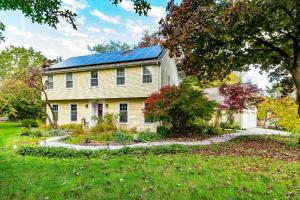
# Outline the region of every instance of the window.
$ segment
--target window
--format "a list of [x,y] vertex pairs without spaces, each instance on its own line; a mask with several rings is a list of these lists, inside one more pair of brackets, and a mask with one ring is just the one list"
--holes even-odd
[[127,123],[128,121],[128,104],[126,103],[122,103],[120,104],[119,117],[119,122],[122,123]]
[[116,84],[119,85],[125,85],[125,68],[119,68],[121,69],[117,69],[116,80]]
[[[153,123],[153,120],[148,118],[144,115],[144,122],[147,123]],[[148,104],[146,102],[145,104],[145,108],[146,108]]]
[[71,103],[70,108],[71,114],[70,112],[71,116],[71,121],[77,121],[77,105],[76,104],[72,104]]
[[95,87],[98,86],[98,70],[93,70],[95,71],[91,71],[90,76],[91,77],[90,81],[90,85],[91,87]]
[[52,105],[53,115],[53,119],[54,121],[58,121],[58,105]]
[[48,75],[47,78],[47,89],[53,89],[53,75]]
[[71,73],[66,73],[66,88],[73,88],[73,74]]
[[152,83],[152,67],[150,66],[143,66],[142,69],[142,82],[145,83]]

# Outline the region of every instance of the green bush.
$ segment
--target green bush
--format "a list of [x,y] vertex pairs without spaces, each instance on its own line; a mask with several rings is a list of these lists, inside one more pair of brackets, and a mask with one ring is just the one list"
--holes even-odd
[[170,129],[167,128],[162,126],[158,126],[157,129],[157,133],[162,136],[166,136],[170,134]]
[[41,137],[42,135],[42,131],[38,129],[34,128],[24,128],[26,129],[22,129],[21,132],[20,136],[26,136],[37,137]]
[[118,115],[114,113],[105,113],[103,117],[99,117],[95,116],[92,118],[97,121],[97,124],[106,124],[111,126],[115,128],[117,123]]
[[26,119],[22,121],[22,126],[25,127],[30,127],[28,128],[33,127],[37,127],[38,125],[37,121],[34,119]]
[[63,130],[71,131],[71,134],[76,135],[81,135],[85,134],[85,130],[84,132],[83,128],[81,124],[70,123],[72,124],[65,124],[60,126],[59,128]]
[[112,131],[116,130],[115,126],[113,126],[109,124],[98,124],[94,126],[90,129],[90,132],[93,134],[99,134]]
[[112,137],[113,141],[119,143],[124,144],[128,144],[134,141],[134,139],[133,135],[129,134],[128,131],[124,130],[118,130],[114,132],[113,131]]
[[221,128],[225,129],[229,129],[240,130],[241,129],[239,125],[236,125],[225,122],[221,122],[220,125]]
[[141,143],[147,142],[158,141],[161,137],[161,135],[157,133],[149,132],[141,132],[137,134],[137,138],[134,140],[137,142],[143,142]]
[[43,136],[63,136],[67,135],[71,133],[71,131],[67,130],[57,129],[53,129],[51,130],[50,130],[43,132],[42,133]]
[[180,145],[170,145],[168,146],[147,147],[135,148],[131,148],[125,147],[121,149],[117,150],[100,150],[96,151],[86,150],[76,150],[64,148],[60,148],[38,147],[22,147],[17,150],[17,154],[24,156],[37,156],[41,157],[62,158],[105,158],[114,156],[127,155],[158,155],[169,154],[186,153],[191,152],[192,148],[186,146]]

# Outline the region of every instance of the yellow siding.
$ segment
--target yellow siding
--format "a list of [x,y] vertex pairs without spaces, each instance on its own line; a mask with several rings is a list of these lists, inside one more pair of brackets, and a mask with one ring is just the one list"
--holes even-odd
[[[136,66],[132,67],[126,67],[126,82],[125,86],[116,86],[116,68],[104,69],[99,69],[99,86],[94,88],[90,88],[90,71],[86,71],[76,72],[73,73],[73,88],[69,89],[65,89],[65,73],[53,75],[54,85],[54,89],[47,91],[48,96],[49,100],[60,100],[83,99],[95,99],[118,98],[142,97],[146,97],[153,92],[158,90],[159,84],[159,76],[160,70],[159,66],[153,66],[153,82],[150,84],[142,84],[141,66]],[[44,76],[44,81],[46,78]]]
[[[89,111],[86,105],[88,105],[88,100],[82,101],[78,101],[78,100],[76,101],[55,101],[51,102],[52,105],[55,104],[59,105],[58,106],[58,124],[60,125],[70,123],[81,123],[81,119],[85,118],[88,122],[89,115]],[[70,104],[77,104],[77,122],[71,122],[70,117]],[[47,107],[47,112],[52,116],[50,113],[51,113],[50,109],[48,108]]]
[[[144,123],[144,116],[143,111],[145,98],[129,98],[131,99],[125,98],[127,99],[107,99],[102,102],[104,106],[104,115],[106,112],[119,114],[119,103],[128,103],[128,123],[124,124],[119,124],[119,127],[127,129],[134,128],[141,130],[145,130],[149,129],[151,131],[156,131],[157,123]],[[59,106],[58,119],[58,124],[60,125],[70,123],[76,123],[70,121],[70,104],[77,104],[78,114],[78,119],[77,123],[80,123],[82,118],[87,119],[85,120],[91,124],[91,120],[92,116],[91,116],[89,100],[73,100],[71,101],[53,101],[52,104],[56,104]],[[49,109],[48,110],[49,113]]]
[[141,129],[145,130],[148,129],[152,131],[156,131],[157,123],[145,123],[144,120],[144,114],[143,112],[145,99],[120,99],[114,100],[116,99],[111,99],[109,100],[105,100],[105,104],[109,105],[107,106],[109,107],[105,107],[105,112],[115,113],[119,113],[119,104],[122,103],[128,103],[128,123],[124,124],[119,124],[119,126],[126,129],[133,128]]

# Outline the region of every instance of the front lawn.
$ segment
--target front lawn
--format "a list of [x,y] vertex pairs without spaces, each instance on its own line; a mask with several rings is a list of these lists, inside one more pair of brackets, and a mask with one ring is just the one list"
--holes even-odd
[[[37,144],[37,139],[26,137],[19,137],[20,129],[16,124],[0,124],[0,199],[299,199],[300,193],[299,185],[300,181],[299,147],[296,143],[296,138],[264,137],[246,137],[238,138],[229,143],[204,147],[195,147],[192,152],[186,153],[155,155],[118,155],[107,158],[74,158],[70,159],[23,156],[17,155],[13,146],[18,143],[18,147],[27,143],[31,145]],[[272,150],[276,156],[270,156]],[[280,158],[280,154],[285,155]]]

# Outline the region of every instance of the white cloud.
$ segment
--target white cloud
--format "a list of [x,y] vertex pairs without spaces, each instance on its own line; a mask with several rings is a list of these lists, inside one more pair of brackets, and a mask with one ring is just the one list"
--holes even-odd
[[76,18],[76,23],[78,23],[80,25],[84,25],[84,24],[86,20],[87,19],[83,16],[80,16]]
[[84,33],[79,30],[76,30],[71,27],[67,22],[63,22],[58,25],[57,30],[64,35],[70,37],[70,36],[74,37],[78,37],[85,38],[89,37],[88,35]]
[[[148,15],[151,17],[152,17],[157,21],[158,21],[165,16],[166,12],[165,14],[165,9],[163,7],[159,6],[155,6],[151,5],[151,10],[148,11]],[[125,10],[129,12],[135,12],[134,6],[132,2],[133,1],[127,0],[123,0],[120,4],[121,7]]]
[[165,14],[166,16],[165,9],[163,7],[153,6],[152,6],[148,13],[150,17],[156,18],[154,19],[158,21],[162,18],[164,18]]
[[142,21],[127,19],[126,18],[126,23],[125,21],[124,25],[129,32],[130,32],[132,37],[140,37],[144,31],[149,30],[150,30],[150,27],[146,25],[144,25]]
[[97,9],[93,9],[95,10],[90,11],[90,15],[91,14],[99,18],[100,20],[108,22],[114,24],[119,24],[120,22],[120,16],[109,16],[103,13]]
[[63,3],[63,7],[72,11],[75,12],[78,10],[82,10],[86,8],[88,5],[87,1],[85,0],[64,0],[62,1]]

